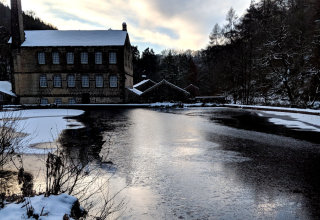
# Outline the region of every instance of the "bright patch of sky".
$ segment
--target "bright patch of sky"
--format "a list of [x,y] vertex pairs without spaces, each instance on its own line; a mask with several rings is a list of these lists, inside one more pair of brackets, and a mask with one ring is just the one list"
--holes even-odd
[[149,46],[159,53],[163,50],[168,48],[184,50],[189,49],[194,50],[198,50],[207,46],[209,40],[208,37],[215,23],[224,24],[227,11],[233,6],[239,16],[243,15],[250,4],[251,0],[180,0],[75,0],[23,0],[22,3],[23,10],[32,10],[43,20],[57,26],[60,30],[100,29],[121,29],[123,20],[127,22],[132,45],[137,45],[140,51]]

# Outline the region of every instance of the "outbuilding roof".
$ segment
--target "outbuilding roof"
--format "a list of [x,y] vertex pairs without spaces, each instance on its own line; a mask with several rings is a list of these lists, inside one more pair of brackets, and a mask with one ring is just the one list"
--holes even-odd
[[173,88],[182,92],[186,95],[190,95],[191,94],[187,91],[171,83],[164,79],[163,80],[150,88],[145,91],[144,90],[144,94],[145,94],[153,90],[158,87],[162,86],[163,85],[168,85],[168,86]]
[[155,84],[156,84],[156,83],[149,79],[145,79],[147,80],[144,80],[138,83],[133,86],[135,88],[140,86],[150,81],[151,82]]
[[[25,35],[26,39],[21,46],[24,47],[36,47],[59,46],[123,46],[125,43],[127,35],[127,31],[117,30],[64,30],[38,30],[34,31],[25,31]],[[11,43],[11,38],[8,42]]]
[[129,87],[129,90],[139,96],[143,93],[143,92],[137,89],[134,88],[130,89]]

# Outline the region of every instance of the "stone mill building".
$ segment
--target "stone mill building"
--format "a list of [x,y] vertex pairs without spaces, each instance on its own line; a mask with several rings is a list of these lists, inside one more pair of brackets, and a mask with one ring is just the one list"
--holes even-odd
[[126,102],[126,94],[127,88],[132,88],[133,84],[133,69],[131,47],[126,23],[122,23],[122,30],[72,31],[47,30],[35,31],[24,31],[22,17],[21,0],[11,0],[12,26],[12,37],[10,41],[13,57],[13,89],[21,104],[93,104],[122,103]]

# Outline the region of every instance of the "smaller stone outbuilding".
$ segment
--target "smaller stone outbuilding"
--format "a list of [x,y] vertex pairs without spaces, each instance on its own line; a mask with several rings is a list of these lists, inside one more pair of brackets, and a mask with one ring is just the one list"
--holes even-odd
[[128,102],[133,103],[139,103],[140,101],[140,96],[143,92],[134,88],[130,89],[131,88],[127,88],[126,93],[126,100],[128,100]]
[[191,97],[194,97],[199,96],[200,92],[200,91],[199,87],[196,86],[192,84],[191,84],[184,89],[189,92]]
[[165,80],[162,80],[162,81],[153,86],[146,90],[140,95],[140,99],[141,101],[150,103],[151,102],[155,102],[176,101],[186,101],[190,98],[190,93],[183,89]]
[[12,86],[10,82],[8,81],[0,81],[0,105],[10,104],[14,103],[16,96],[12,91]]

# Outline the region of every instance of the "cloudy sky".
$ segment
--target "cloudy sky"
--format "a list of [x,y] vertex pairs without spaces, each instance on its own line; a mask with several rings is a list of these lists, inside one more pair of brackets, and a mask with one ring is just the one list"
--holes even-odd
[[121,29],[123,20],[127,23],[132,45],[138,45],[140,51],[148,47],[154,48],[156,52],[161,52],[161,50],[168,48],[197,50],[205,47],[208,42],[208,36],[215,23],[223,24],[228,10],[232,7],[236,10],[237,14],[241,16],[249,6],[251,0],[22,0],[22,4],[23,10],[31,10],[35,11],[37,16],[63,30],[74,29]]

